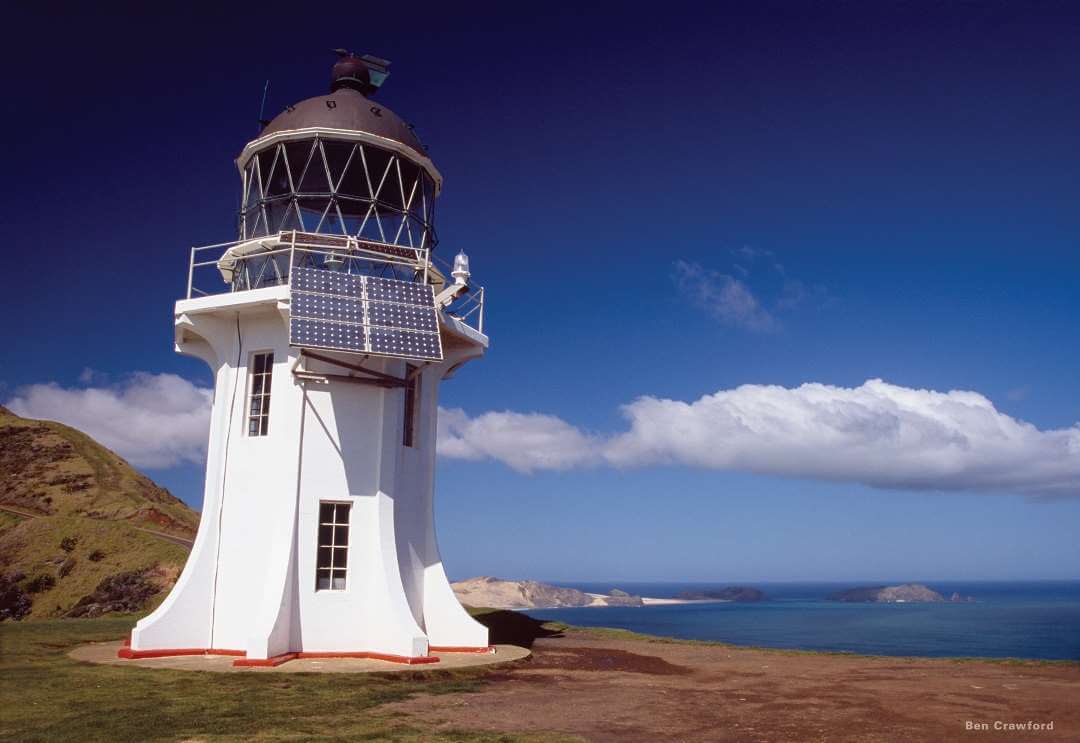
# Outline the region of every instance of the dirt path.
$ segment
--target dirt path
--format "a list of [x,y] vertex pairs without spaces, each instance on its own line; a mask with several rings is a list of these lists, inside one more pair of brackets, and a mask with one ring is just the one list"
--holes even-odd
[[[534,657],[503,670],[491,670],[487,687],[480,693],[419,697],[389,707],[424,720],[438,729],[468,728],[508,732],[556,732],[595,741],[720,740],[777,741],[849,740],[859,741],[1060,740],[1080,740],[1080,664],[1020,664],[783,653],[713,646],[602,638],[586,631],[571,630],[545,638],[542,629],[531,642]],[[994,732],[994,722],[1054,722],[1053,731]],[[990,724],[990,731],[966,730],[967,721]]]
[[[145,528],[133,526],[132,528],[186,548],[191,549],[193,545],[193,539],[183,537]],[[0,505],[0,511],[7,512],[20,517],[30,519],[37,518],[41,515],[8,506]]]

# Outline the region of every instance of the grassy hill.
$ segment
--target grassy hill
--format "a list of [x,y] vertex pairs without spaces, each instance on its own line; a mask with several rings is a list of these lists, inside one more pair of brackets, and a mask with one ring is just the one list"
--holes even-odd
[[194,537],[200,515],[130,466],[127,462],[83,433],[58,423],[23,419],[0,406],[0,604],[17,595],[32,602],[27,619],[147,609],[164,598],[186,560],[188,549],[183,542]]

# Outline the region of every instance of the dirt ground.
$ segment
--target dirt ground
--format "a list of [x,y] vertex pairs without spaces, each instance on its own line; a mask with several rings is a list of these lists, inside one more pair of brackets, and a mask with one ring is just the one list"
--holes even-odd
[[[787,741],[851,740],[855,741],[1080,740],[1080,664],[1051,664],[883,658],[782,652],[608,637],[580,630],[553,631],[520,614],[506,618],[514,627],[492,628],[498,639],[532,646],[532,658],[489,671],[483,692],[418,697],[388,706],[443,731],[464,728],[512,733],[559,733],[595,741],[687,741],[710,740]],[[994,731],[996,723],[1054,723],[1050,731]],[[968,729],[967,722],[989,725],[989,730]]]

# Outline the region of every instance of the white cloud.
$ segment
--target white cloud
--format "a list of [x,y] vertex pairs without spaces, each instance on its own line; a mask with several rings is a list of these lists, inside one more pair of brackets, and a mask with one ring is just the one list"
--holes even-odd
[[109,387],[85,388],[65,388],[55,384],[39,384],[20,388],[6,406],[20,416],[58,421],[79,429],[139,467],[166,468],[187,462],[201,464],[205,461],[212,392],[173,374],[149,374],[140,372],[132,375],[121,384]]
[[440,454],[450,458],[495,459],[522,471],[606,464],[620,469],[665,464],[864,484],[872,487],[917,490],[990,491],[1041,494],[1080,495],[1080,425],[1046,432],[998,411],[988,399],[976,392],[916,390],[873,379],[854,389],[808,383],[796,388],[747,384],[690,402],[644,396],[622,407],[629,429],[606,437],[587,435],[559,418],[537,414],[489,413],[470,419],[460,410],[444,411],[454,421],[440,430]]
[[790,276],[772,251],[745,246],[729,251],[737,261],[731,265],[737,276],[707,269],[696,263],[679,260],[673,264],[673,278],[678,289],[684,297],[725,325],[755,332],[774,332],[780,330],[783,324],[780,318],[783,314],[807,306],[821,308],[835,301],[825,286],[818,284],[808,284]]
[[[855,389],[808,383],[795,388],[751,384],[720,391],[691,402],[645,396],[621,407],[628,427],[605,435],[585,431],[556,416],[496,410],[472,418],[460,409],[441,409],[438,428],[439,455],[449,458],[499,461],[520,472],[606,466],[624,469],[664,464],[863,484],[877,488],[1080,495],[1080,426],[1045,431],[998,411],[990,400],[976,392],[918,390],[870,380]],[[84,431],[138,466],[160,468],[205,461],[212,392],[175,375],[135,373],[120,384],[102,387],[65,388],[52,383],[21,387],[5,405],[21,416],[61,421]]]
[[758,332],[771,332],[780,328],[777,320],[761,303],[744,282],[730,275],[707,270],[698,264],[679,260],[674,263],[674,277],[679,290],[695,304],[713,315],[718,320],[730,326]]
[[438,421],[438,450],[443,456],[469,460],[492,459],[498,460],[519,471],[528,472],[541,469],[564,470],[586,464],[595,457],[598,441],[557,417],[535,413],[491,412],[470,419],[462,409],[440,409]]

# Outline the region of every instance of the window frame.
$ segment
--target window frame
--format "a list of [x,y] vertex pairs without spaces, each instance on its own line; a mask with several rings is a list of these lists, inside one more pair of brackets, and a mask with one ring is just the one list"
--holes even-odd
[[[269,436],[269,423],[271,391],[273,376],[274,350],[261,350],[250,353],[248,361],[248,378],[245,411],[245,435],[252,438]],[[263,357],[263,371],[256,371],[259,357]],[[255,431],[251,430],[255,423]]]
[[405,368],[405,385],[403,389],[403,426],[402,445],[408,448],[416,448],[419,427],[418,422],[420,403],[420,397],[422,392],[420,366],[406,363]]
[[[350,547],[352,503],[339,501],[320,501],[317,515],[316,532],[316,558],[314,591],[319,592],[342,592],[348,590],[348,556]],[[329,544],[324,544],[324,527],[328,528]],[[323,550],[328,550],[329,560],[324,566]],[[328,581],[325,587],[319,586],[324,574]],[[326,520],[325,513],[326,508],[331,509],[329,521]],[[334,585],[339,575],[342,582],[340,587]],[[344,534],[344,542],[339,544],[339,537]]]

